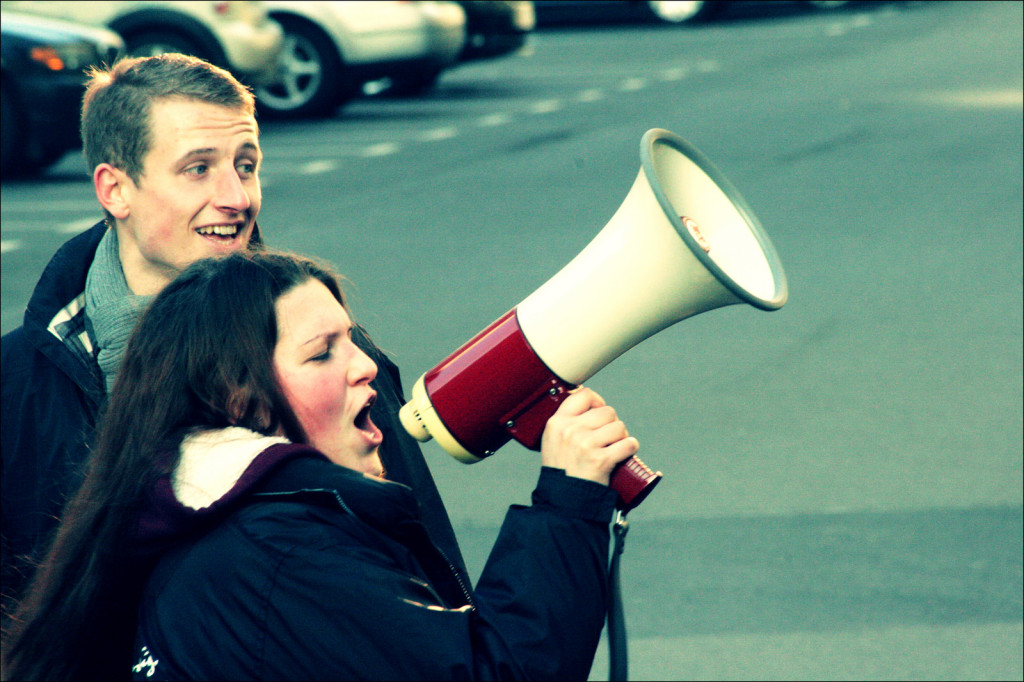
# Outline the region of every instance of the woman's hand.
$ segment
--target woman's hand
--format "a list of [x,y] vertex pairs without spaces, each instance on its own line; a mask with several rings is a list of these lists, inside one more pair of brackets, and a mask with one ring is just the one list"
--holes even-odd
[[624,423],[618,419],[615,411],[595,392],[581,387],[564,400],[554,414],[548,421],[542,436],[541,445],[542,465],[565,470],[567,475],[590,480],[608,485],[611,472],[617,464],[639,451],[639,442],[634,438],[630,437]]

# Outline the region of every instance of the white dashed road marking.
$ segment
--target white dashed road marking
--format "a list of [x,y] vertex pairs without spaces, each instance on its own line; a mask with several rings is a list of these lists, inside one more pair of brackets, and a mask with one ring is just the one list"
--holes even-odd
[[361,155],[366,158],[385,156],[397,153],[402,148],[396,143],[386,142],[372,145],[364,149]]

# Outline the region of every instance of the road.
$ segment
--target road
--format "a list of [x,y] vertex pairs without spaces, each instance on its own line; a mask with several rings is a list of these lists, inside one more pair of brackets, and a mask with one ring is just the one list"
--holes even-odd
[[[589,381],[626,419],[648,463],[666,473],[661,486],[632,515],[623,567],[632,677],[645,679],[1022,679],[1022,640],[1022,4],[1021,3],[877,3],[838,13],[747,11],[698,29],[603,25],[538,30],[530,54],[459,67],[424,99],[361,99],[324,122],[262,123],[264,206],[260,222],[269,243],[326,258],[346,274],[354,314],[402,366],[405,385],[537,288],[580,251],[614,214],[639,170],[638,144],[644,130],[661,126],[682,135],[712,159],[751,204],[776,246],[789,277],[791,301],[777,313],[737,305],[694,317],[641,343]],[[40,179],[2,185],[2,330],[16,326],[35,279],[56,246],[99,216],[80,154],[72,154]],[[513,444],[483,463],[466,468],[431,443],[424,446],[474,575],[478,575],[507,504],[527,502],[536,473],[536,455]],[[591,678],[607,678],[607,661],[602,647]],[[642,273],[609,272],[624,282]]]

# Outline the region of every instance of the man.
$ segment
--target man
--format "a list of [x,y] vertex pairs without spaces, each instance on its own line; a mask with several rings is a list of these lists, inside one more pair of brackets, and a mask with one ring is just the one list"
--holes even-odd
[[[151,298],[195,260],[261,246],[256,220],[262,202],[258,174],[261,155],[253,95],[227,72],[193,57],[164,55],[121,61],[108,71],[94,71],[83,100],[82,138],[97,197],[107,218],[62,246],[45,269],[29,303],[22,326],[3,337],[0,364],[2,376],[2,572],[4,601],[17,596],[31,573],[31,559],[43,549],[64,504],[82,478],[92,435],[136,320]],[[464,577],[465,570],[449,520],[418,445],[396,425],[402,398],[398,369],[361,333],[358,340],[381,369],[375,382],[379,395],[373,418],[386,435],[381,455],[390,479],[413,485],[432,536]]]

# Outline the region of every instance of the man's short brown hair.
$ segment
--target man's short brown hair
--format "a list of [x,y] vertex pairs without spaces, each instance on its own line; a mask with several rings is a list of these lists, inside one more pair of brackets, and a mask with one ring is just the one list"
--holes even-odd
[[137,184],[142,176],[145,157],[152,143],[151,108],[155,101],[170,98],[183,98],[242,110],[255,117],[255,100],[252,92],[227,71],[198,58],[179,54],[165,54],[156,56],[122,59],[109,68],[95,68],[91,71],[82,106],[81,131],[83,146],[90,172],[103,163],[108,163],[126,173]]

